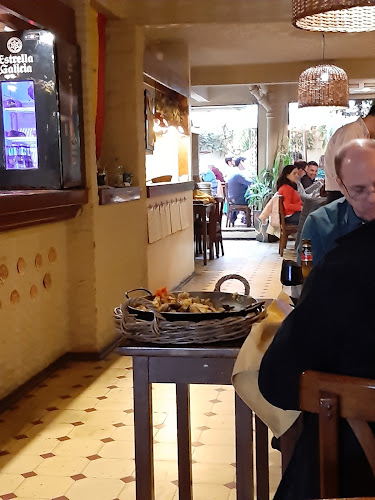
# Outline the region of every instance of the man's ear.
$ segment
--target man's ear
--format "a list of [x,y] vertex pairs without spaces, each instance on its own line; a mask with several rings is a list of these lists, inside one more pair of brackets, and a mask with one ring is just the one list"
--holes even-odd
[[340,190],[345,197],[347,198],[347,192],[343,183],[340,178],[336,176],[336,181],[340,189]]

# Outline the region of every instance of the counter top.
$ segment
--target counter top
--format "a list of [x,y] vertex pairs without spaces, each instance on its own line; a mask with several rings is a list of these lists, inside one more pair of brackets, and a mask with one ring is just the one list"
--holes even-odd
[[194,181],[186,181],[188,182],[170,183],[172,182],[165,183],[161,183],[149,184],[145,187],[147,187],[147,198],[150,198],[165,195],[172,195],[177,193],[181,193],[187,191],[193,191],[195,185]]
[[75,188],[63,190],[26,190],[0,191],[0,231],[4,231],[12,229],[50,222],[54,222],[75,217],[78,212],[81,208],[88,200],[88,193],[86,189]]

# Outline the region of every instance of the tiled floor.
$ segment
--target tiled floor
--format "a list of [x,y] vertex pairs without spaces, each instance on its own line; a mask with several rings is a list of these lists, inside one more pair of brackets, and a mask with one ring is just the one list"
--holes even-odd
[[[4,500],[16,499],[105,500],[130,500],[135,499],[132,382],[131,359],[113,353],[108,359],[98,362],[74,362],[56,372],[0,417],[0,498]],[[191,394],[194,500],[235,500],[234,399],[233,389],[228,386],[191,386]],[[204,267],[197,261],[197,274],[185,287],[190,290],[212,289],[218,278],[227,273],[239,273],[251,282],[251,294],[259,298],[276,296],[280,289],[279,276],[281,262],[276,244],[264,244],[253,241],[232,241],[225,241],[225,255]],[[154,417],[156,500],[170,500],[178,498],[176,482],[177,476],[176,421],[174,387],[168,384],[155,384],[153,389]],[[280,453],[270,450],[271,492],[275,490],[280,477]],[[223,286],[223,290],[242,291],[242,283],[232,281]]]

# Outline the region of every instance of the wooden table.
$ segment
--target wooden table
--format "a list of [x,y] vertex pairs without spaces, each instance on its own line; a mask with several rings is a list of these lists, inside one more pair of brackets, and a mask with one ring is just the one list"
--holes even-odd
[[[242,340],[231,341],[207,345],[163,346],[126,342],[119,348],[120,354],[133,356],[133,380],[134,402],[136,491],[136,500],[154,500],[153,428],[152,405],[152,383],[174,383],[176,387],[179,500],[192,500],[192,474],[191,451],[189,384],[207,384],[230,385],[234,363],[243,342]],[[235,401],[236,452],[236,480],[238,500],[254,500],[253,447],[253,413],[236,394]],[[257,500],[269,500],[268,434],[268,428],[255,416],[256,482]]]
[[[200,229],[202,237],[202,244],[203,264],[207,266],[207,219],[211,211],[215,207],[215,203],[208,203],[204,204],[200,202],[195,202],[194,200],[193,204],[194,218],[194,229],[196,232],[196,226],[195,219],[198,218],[200,222]],[[210,259],[213,259],[213,255],[210,249]],[[197,237],[197,234],[194,235]]]

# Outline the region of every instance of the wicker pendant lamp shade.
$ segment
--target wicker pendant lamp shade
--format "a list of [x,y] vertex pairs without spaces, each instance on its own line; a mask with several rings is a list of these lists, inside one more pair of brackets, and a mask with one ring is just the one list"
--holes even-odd
[[346,72],[342,69],[336,66],[328,64],[321,64],[307,69],[299,76],[298,91],[298,107],[319,106],[324,106],[347,107],[349,94],[348,80]]
[[362,32],[375,30],[375,0],[292,0],[293,25],[304,30],[328,32]]

